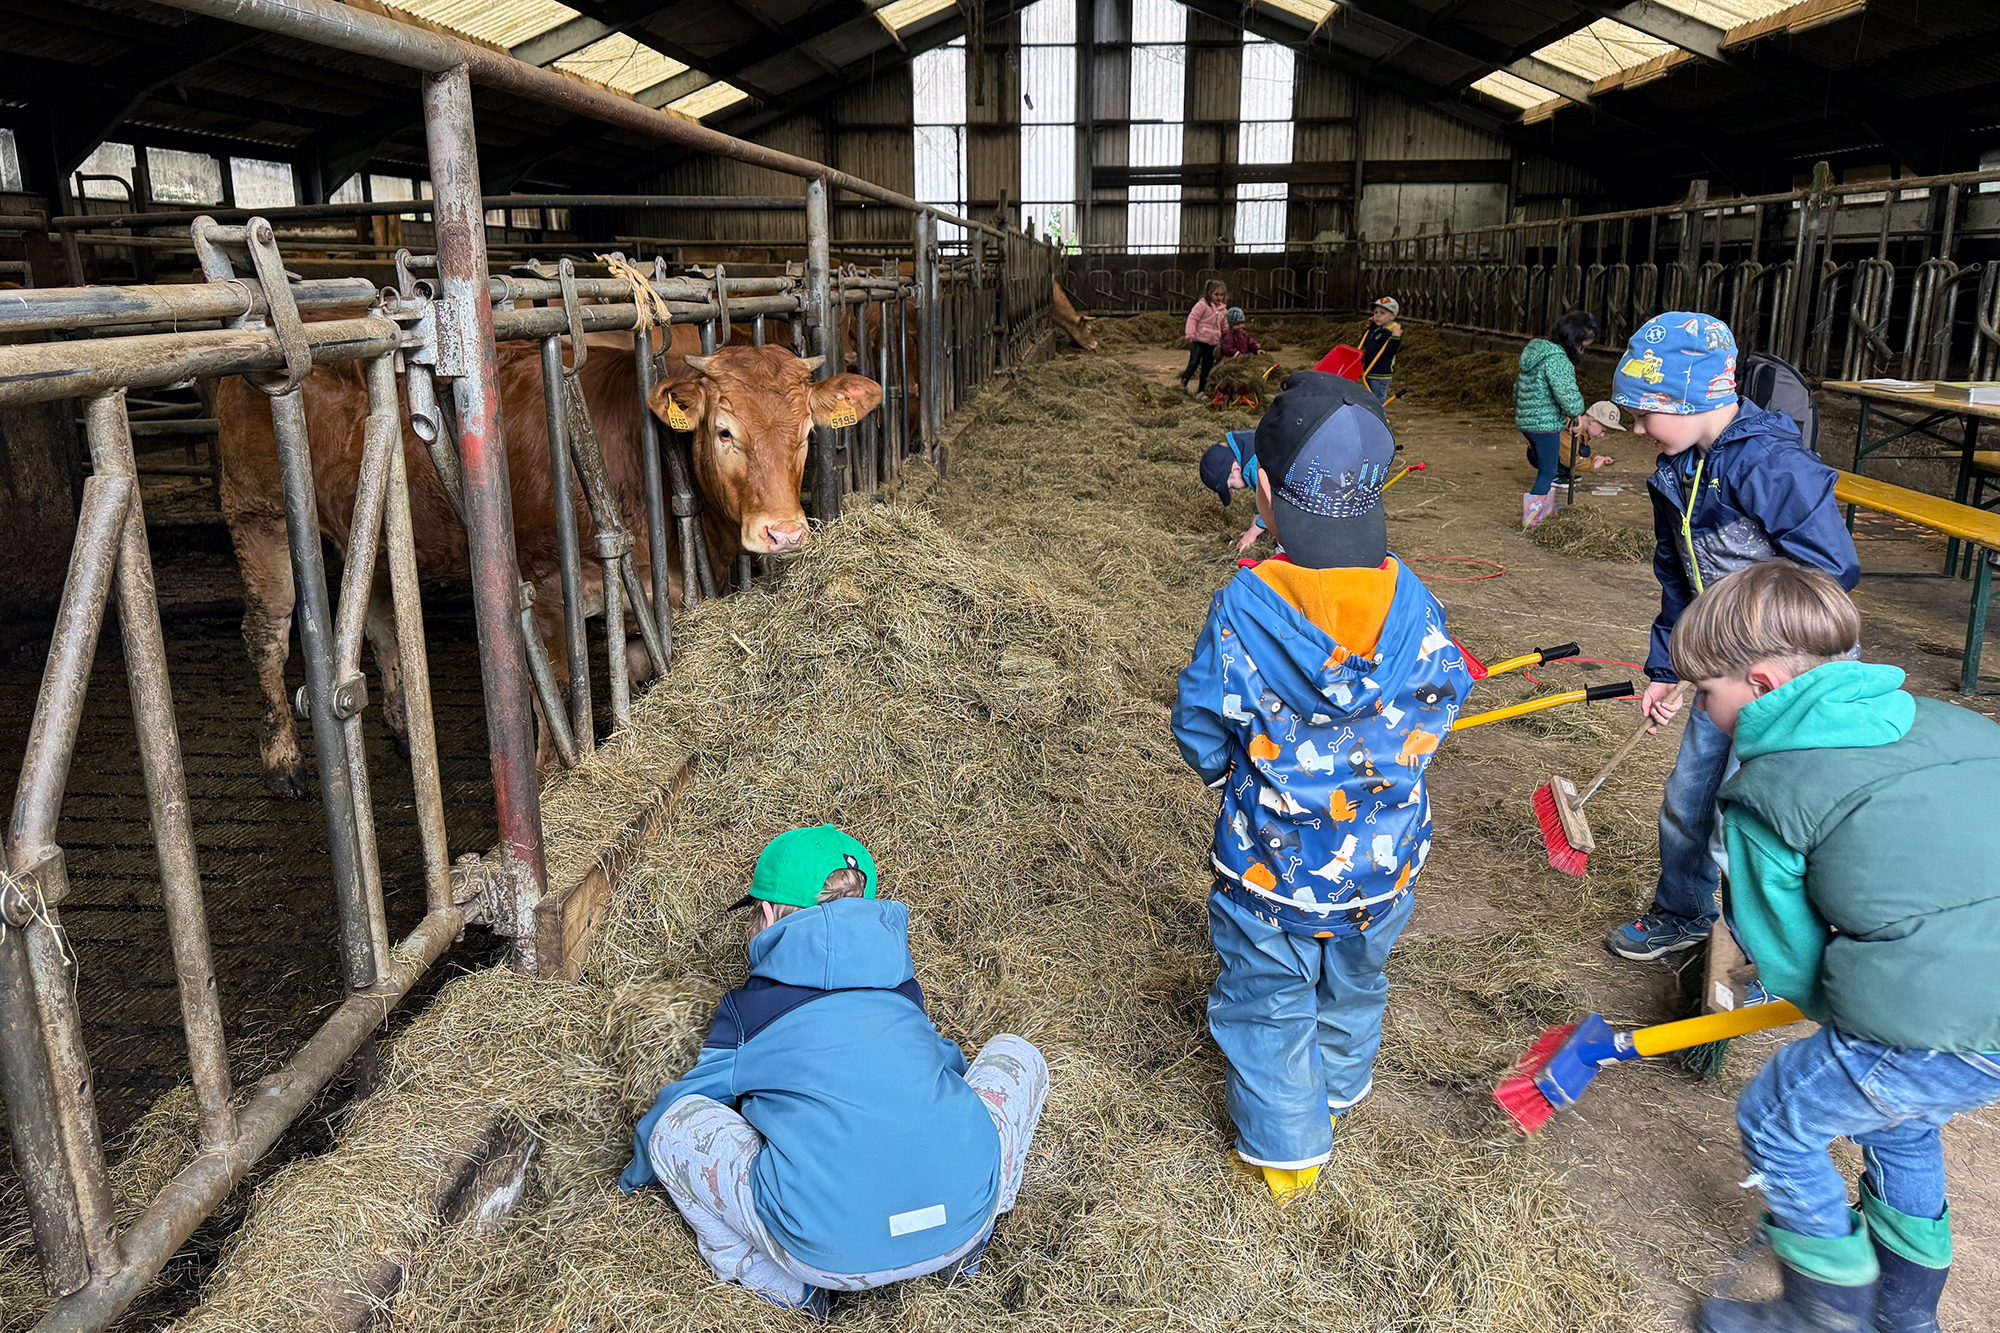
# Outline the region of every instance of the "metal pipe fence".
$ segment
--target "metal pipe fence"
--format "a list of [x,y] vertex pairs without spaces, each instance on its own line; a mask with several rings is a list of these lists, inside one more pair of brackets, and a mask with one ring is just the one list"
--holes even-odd
[[[90,1331],[110,1325],[470,923],[513,938],[515,966],[544,973],[538,911],[549,898],[538,787],[538,721],[560,763],[577,763],[594,748],[586,563],[600,573],[613,726],[629,719],[628,625],[657,674],[670,668],[675,614],[690,603],[749,585],[751,560],[718,569],[705,537],[691,437],[661,424],[647,402],[678,325],[696,325],[704,352],[783,336],[818,357],[816,380],[852,370],[882,383],[884,411],[813,428],[805,489],[815,521],[836,521],[847,495],[879,495],[917,455],[945,468],[944,421],[976,386],[1049,346],[1057,252],[1021,234],[957,218],[876,185],[622,101],[455,40],[322,0],[171,0],[179,6],[419,68],[433,191],[436,254],[398,253],[393,289],[360,280],[291,280],[268,217],[188,219],[202,283],[0,292],[0,331],[58,331],[55,340],[0,347],[0,404],[79,398],[92,468],[0,872],[0,1091],[51,1305],[39,1328]],[[327,829],[345,999],[290,1060],[248,1097],[233,1085],[221,1019],[133,445],[133,434],[208,421],[170,403],[134,407],[134,392],[234,375],[259,389],[271,415],[305,680],[292,708],[309,726]],[[116,1225],[60,912],[70,885],[57,832],[103,613],[116,597],[199,1115],[201,1151],[122,1232]],[[475,79],[669,140],[804,177],[807,264],[780,277],[730,277],[726,266],[579,279],[570,260],[489,275],[471,96]],[[405,415],[466,535],[500,844],[497,857],[455,868],[445,834],[404,437]],[[388,938],[368,764],[361,738],[370,698],[360,659],[381,564],[386,567],[426,883],[426,916],[403,941]],[[556,519],[563,675],[537,628],[516,547],[498,379],[499,343],[536,343]],[[340,588],[330,590],[321,545],[306,377],[341,362],[359,364],[366,407]],[[622,513],[580,377],[596,332],[632,332],[644,512]],[[904,208],[914,216],[913,263],[834,267],[829,200],[838,189]],[[940,253],[938,220],[965,228],[966,243]],[[583,197],[536,197],[538,207],[581,207]]]
[[1406,314],[1448,327],[1516,337],[1542,336],[1567,310],[1583,310],[1598,318],[1600,344],[1616,346],[1644,321],[1665,310],[1699,310],[1730,322],[1740,350],[1775,353],[1816,380],[1894,375],[1920,380],[1992,373],[2000,359],[1993,302],[1999,297],[2000,171],[1836,185],[1822,163],[1808,188],[1781,194],[1711,201],[1699,187],[1675,205],[1603,214],[1546,218],[1356,243],[1358,276],[1367,293],[1396,295]]

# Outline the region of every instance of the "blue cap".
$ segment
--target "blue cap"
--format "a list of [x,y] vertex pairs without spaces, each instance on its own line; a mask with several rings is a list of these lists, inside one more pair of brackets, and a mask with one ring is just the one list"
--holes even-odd
[[1634,333],[1615,371],[1613,400],[1619,405],[1636,412],[1690,415],[1727,406],[1737,401],[1736,343],[1726,323],[1709,315],[1692,312],[1669,312],[1657,316]]
[[[1257,434],[1260,463],[1271,463],[1273,513],[1281,543],[1293,561],[1312,569],[1377,563],[1387,535],[1380,499],[1394,463],[1395,440],[1378,410],[1333,396],[1287,391],[1266,414]],[[1372,560],[1359,554],[1373,551]]]
[[1204,452],[1200,464],[1200,476],[1203,485],[1214,491],[1225,506],[1230,503],[1231,494],[1228,482],[1231,471],[1238,461],[1227,444],[1216,444]]

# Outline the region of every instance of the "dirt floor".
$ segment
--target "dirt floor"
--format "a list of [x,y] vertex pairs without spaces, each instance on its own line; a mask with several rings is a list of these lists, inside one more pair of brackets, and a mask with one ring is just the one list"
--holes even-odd
[[[1668,1060],[1646,1062],[1599,1079],[1580,1118],[1558,1118],[1544,1133],[1570,1193],[1608,1233],[1656,1312],[1654,1328],[1684,1329],[1695,1297],[1740,1271],[1739,1294],[1776,1289],[1768,1254],[1738,1266],[1761,1205],[1739,1182],[1749,1173],[1736,1145],[1734,1098],[1787,1033],[1737,1040],[1719,1078],[1699,1081]],[[1427,484],[1390,491],[1391,545],[1400,553],[1493,561],[1466,567],[1474,576],[1504,566],[1502,577],[1430,585],[1448,607],[1454,633],[1487,660],[1571,639],[1584,645],[1584,656],[1643,663],[1658,590],[1649,565],[1572,559],[1529,542],[1519,528],[1519,499],[1535,475],[1509,413],[1454,410],[1444,395],[1431,388],[1389,408],[1405,461],[1425,461]],[[1940,578],[1945,541],[1897,520],[1862,513],[1855,529],[1865,578],[1855,597],[1864,615],[1866,656],[1904,668],[1910,689],[2000,717],[2000,698],[1968,698],[1957,691],[1969,591],[1967,582]],[[1508,884],[1467,885],[1454,863],[1496,800],[1527,827],[1526,795],[1548,775],[1516,732],[1489,726],[1453,739],[1429,778],[1439,832],[1410,933],[1446,936],[1509,920],[1532,932]],[[1946,1330],[1991,1330],[2000,1304],[2000,1111],[1962,1117],[1944,1132],[1958,1250],[1940,1318]],[[1570,980],[1613,1022],[1643,1023],[1687,1016],[1678,968],[1620,961],[1598,946],[1574,955]],[[1645,488],[1655,455],[1640,439],[1613,435],[1598,447],[1617,462],[1578,480],[1577,502],[1620,524],[1649,533],[1652,512]],[[1186,362],[1182,349],[1117,346],[1109,354],[1158,383],[1171,385]],[[1629,807],[1616,816],[1644,825],[1678,731],[1649,743],[1655,761],[1644,783],[1627,784]],[[1856,415],[1841,403],[1823,408],[1821,451],[1837,466],[1848,466]],[[1641,675],[1617,667],[1569,666],[1538,673],[1565,686]],[[1947,466],[1916,462],[1892,477],[1902,485],[1948,482]],[[1520,837],[1519,875],[1558,880],[1538,864],[1539,838]],[[1390,1025],[1415,1018],[1422,997],[1392,991]],[[1989,640],[1981,688],[2000,688],[2000,660]],[[1217,411],[1217,432],[1254,423],[1250,414]],[[1859,1171],[1859,1153],[1843,1141],[1835,1153],[1852,1174]],[[1591,811],[1600,838],[1609,812],[1598,802]],[[1232,507],[1248,523],[1249,500],[1240,496]]]

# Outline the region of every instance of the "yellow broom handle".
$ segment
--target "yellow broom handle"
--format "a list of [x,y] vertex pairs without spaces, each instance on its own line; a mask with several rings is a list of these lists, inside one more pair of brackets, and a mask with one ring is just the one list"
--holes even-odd
[[1526,667],[1541,664],[1544,660],[1542,654],[1538,651],[1502,661],[1487,668],[1487,676],[1490,677]]
[[1644,1028],[1632,1033],[1633,1046],[1640,1056],[1652,1056],[1734,1038],[1804,1020],[1805,1015],[1790,1001],[1778,1000]]
[[1452,726],[1453,731],[1461,730],[1545,710],[1554,707],[1585,700],[1588,694],[1587,690],[1578,690],[1534,699],[1466,717],[1461,715]]

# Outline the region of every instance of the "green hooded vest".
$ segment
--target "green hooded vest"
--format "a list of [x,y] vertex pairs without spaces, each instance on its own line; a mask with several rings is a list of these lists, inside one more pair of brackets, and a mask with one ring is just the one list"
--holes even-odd
[[1845,1034],[1906,1048],[1967,1052],[2000,1052],[2000,725],[1967,710],[1920,696],[1912,725],[1902,738],[1878,745],[1773,750],[1750,757],[1720,791],[1719,800],[1745,806],[1806,859],[1806,893],[1813,907],[1835,932],[1822,955],[1821,978],[1833,1026]]

